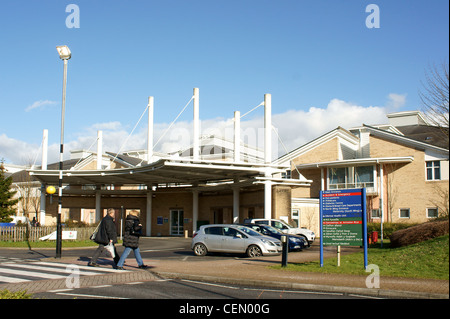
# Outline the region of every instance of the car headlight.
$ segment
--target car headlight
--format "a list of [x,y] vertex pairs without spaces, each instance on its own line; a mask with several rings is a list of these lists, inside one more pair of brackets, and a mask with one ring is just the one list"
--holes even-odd
[[272,242],[268,240],[261,238],[263,239],[260,239],[262,242],[271,246],[275,246],[276,245]]

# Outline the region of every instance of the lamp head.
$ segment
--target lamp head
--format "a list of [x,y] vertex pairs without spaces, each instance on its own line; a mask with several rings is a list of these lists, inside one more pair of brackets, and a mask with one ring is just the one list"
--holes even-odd
[[51,195],[55,193],[56,191],[55,187],[53,186],[49,186],[46,188],[46,192]]
[[71,58],[71,52],[69,48],[65,45],[61,45],[63,46],[57,46],[56,48],[58,52],[61,59],[63,60],[67,60]]

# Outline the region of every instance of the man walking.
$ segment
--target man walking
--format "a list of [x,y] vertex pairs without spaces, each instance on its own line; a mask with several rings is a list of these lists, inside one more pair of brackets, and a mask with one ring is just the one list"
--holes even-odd
[[[100,226],[96,235],[94,241],[100,245],[95,252],[91,260],[88,264],[88,266],[94,266],[92,267],[98,266],[97,260],[101,253],[105,250],[105,246],[110,243],[115,244],[117,243],[117,236],[116,227],[114,222],[115,212],[115,208],[108,208],[106,216],[102,220]],[[120,259],[115,246],[114,247],[114,262],[116,266]]]

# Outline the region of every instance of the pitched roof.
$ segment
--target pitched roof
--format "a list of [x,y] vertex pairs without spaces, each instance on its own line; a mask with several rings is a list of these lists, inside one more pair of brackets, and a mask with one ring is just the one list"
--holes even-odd
[[396,128],[407,137],[412,139],[432,145],[447,149],[448,151],[449,145],[448,128],[440,128],[435,126],[421,125],[410,125],[406,126],[400,126]]
[[368,125],[362,124],[365,128],[370,130],[371,134],[386,138],[405,145],[422,149],[429,149],[440,152],[448,154],[449,152],[447,143],[444,148],[430,143],[427,143],[416,138],[409,137],[415,135],[411,133],[410,136],[397,134],[388,131],[382,130]]

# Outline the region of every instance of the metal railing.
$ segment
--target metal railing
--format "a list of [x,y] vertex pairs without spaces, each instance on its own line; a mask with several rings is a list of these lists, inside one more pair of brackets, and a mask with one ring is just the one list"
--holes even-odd
[[[9,241],[13,242],[24,241],[28,241],[32,242],[39,241],[39,238],[43,237],[50,234],[56,230],[56,225],[54,226],[41,226],[37,227],[27,226],[0,226],[0,241]],[[89,238],[95,230],[95,227],[89,227],[69,228],[63,227],[62,231],[77,231],[77,240],[89,240]]]
[[329,184],[329,189],[332,190],[348,189],[357,188],[366,188],[367,192],[373,194],[373,193],[377,193],[377,190],[375,188],[374,182],[354,182],[352,183],[341,183]]

